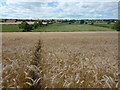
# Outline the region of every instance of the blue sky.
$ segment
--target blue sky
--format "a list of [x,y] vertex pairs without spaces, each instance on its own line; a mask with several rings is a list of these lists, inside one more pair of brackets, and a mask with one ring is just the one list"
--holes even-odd
[[57,0],[0,0],[0,18],[3,19],[7,18],[12,19],[20,18],[27,19],[61,19],[95,19],[117,19],[118,17],[118,0],[100,0],[102,1],[94,0],[89,1],[87,0],[63,0],[65,1]]

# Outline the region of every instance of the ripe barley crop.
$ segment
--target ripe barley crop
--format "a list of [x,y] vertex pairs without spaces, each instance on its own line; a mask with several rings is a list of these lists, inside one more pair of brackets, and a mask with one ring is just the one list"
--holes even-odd
[[42,34],[34,33],[21,33],[19,34],[15,33],[11,34],[7,33],[4,33],[3,36],[3,69],[3,73],[2,75],[3,81],[2,83],[3,87],[15,87],[20,88],[18,87],[31,88],[37,88],[35,87],[44,88],[117,88],[118,86],[118,63],[117,54],[118,46],[117,37],[117,33],[40,33]]

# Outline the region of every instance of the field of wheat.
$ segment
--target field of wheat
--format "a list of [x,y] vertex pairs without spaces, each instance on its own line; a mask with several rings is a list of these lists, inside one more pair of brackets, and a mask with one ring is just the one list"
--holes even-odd
[[20,33],[2,33],[2,70],[3,68],[2,77],[2,83],[1,81],[2,88],[117,88],[118,86],[118,33],[116,32],[65,32],[60,32],[62,33],[54,32],[42,32],[40,33],[36,32],[32,32],[26,33],[22,32]]

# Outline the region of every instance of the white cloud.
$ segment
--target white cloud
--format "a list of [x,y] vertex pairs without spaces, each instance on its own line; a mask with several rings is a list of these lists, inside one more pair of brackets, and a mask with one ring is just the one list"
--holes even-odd
[[[114,0],[109,0],[110,2],[99,2],[98,4],[97,0],[93,0],[89,1],[89,3],[87,2],[88,0],[81,0],[79,3],[78,1],[80,0],[77,0],[77,2],[75,2],[76,0],[69,0],[65,2],[62,1],[64,0],[45,0],[48,2],[42,2],[42,0],[11,0],[7,0],[6,3],[8,5],[4,5],[0,4],[1,6],[0,18],[117,18],[118,15],[117,10],[118,12],[118,8],[117,5],[119,4],[111,1],[116,1]],[[48,5],[49,2],[47,1],[57,1],[57,5],[56,7],[52,7]],[[87,1],[85,2],[83,1]]]
[[7,0],[7,3],[13,3],[26,2],[118,2],[120,0]]

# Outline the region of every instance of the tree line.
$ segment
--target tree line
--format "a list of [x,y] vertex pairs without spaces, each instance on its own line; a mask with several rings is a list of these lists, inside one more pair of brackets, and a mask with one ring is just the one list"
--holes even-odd
[[20,25],[19,23],[19,28],[24,30],[22,31],[25,32],[30,32],[30,31],[35,29],[39,27],[49,26],[47,25],[49,24],[53,24],[49,22],[44,22],[44,23],[40,21],[38,22],[34,22],[34,24],[29,24],[25,21],[22,21]]

